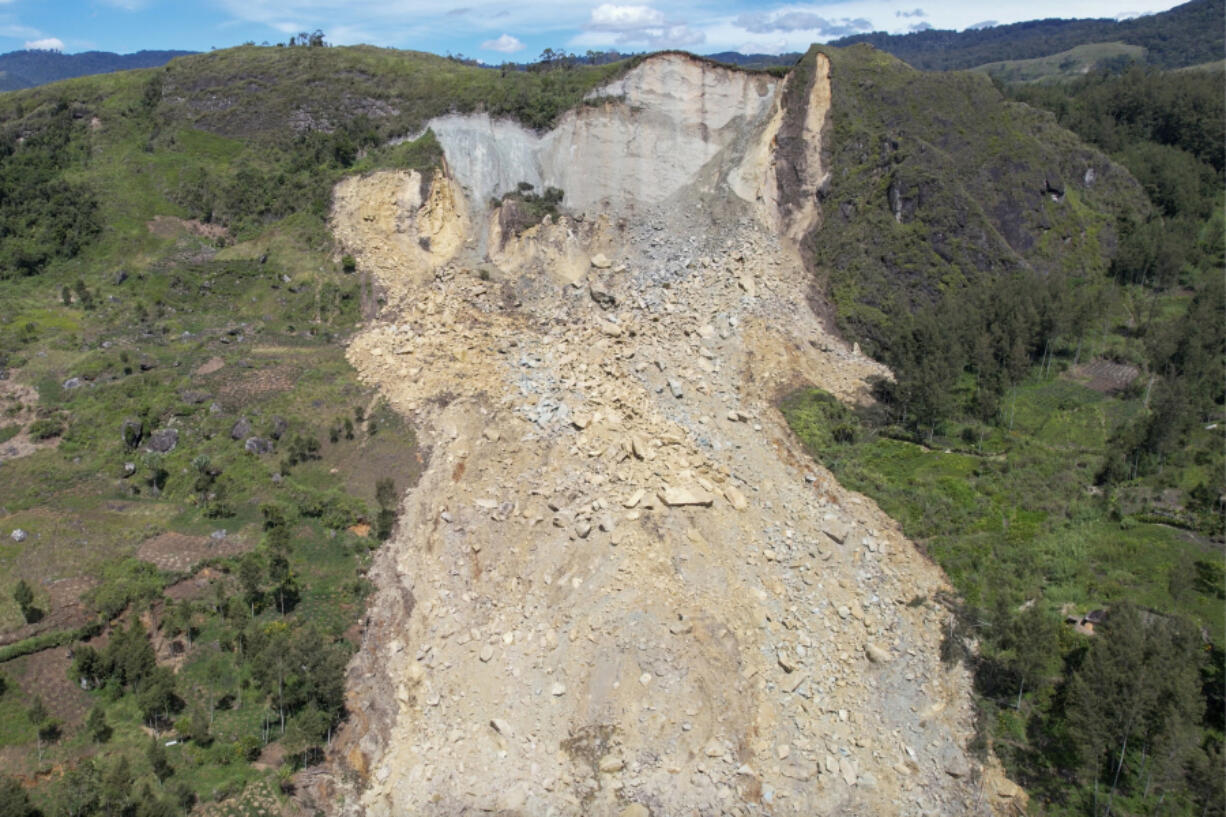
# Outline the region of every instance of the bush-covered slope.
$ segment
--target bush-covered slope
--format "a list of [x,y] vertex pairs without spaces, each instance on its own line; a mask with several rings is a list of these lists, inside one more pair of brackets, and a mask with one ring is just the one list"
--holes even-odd
[[1147,210],[1143,192],[1128,173],[1060,127],[1050,115],[1006,100],[986,78],[975,74],[934,74],[917,71],[884,53],[863,45],[845,49],[822,49],[831,58],[832,110],[827,143],[832,178],[824,196],[824,222],[813,238],[818,273],[832,294],[841,328],[876,353],[883,352],[898,316],[1021,273],[1039,280],[1088,278],[1104,271],[1116,243],[1115,220],[1120,214]]

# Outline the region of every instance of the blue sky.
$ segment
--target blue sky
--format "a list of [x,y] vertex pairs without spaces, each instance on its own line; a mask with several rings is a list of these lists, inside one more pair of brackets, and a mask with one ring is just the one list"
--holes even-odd
[[1001,0],[990,4],[975,0],[934,3],[927,0],[837,0],[802,3],[755,2],[751,0],[591,2],[580,0],[542,0],[538,2],[401,0],[0,0],[0,52],[28,47],[76,52],[97,49],[124,53],[144,49],[206,50],[240,44],[284,41],[292,32],[322,30],[331,44],[361,43],[464,55],[489,62],[534,60],[546,47],[582,53],[590,49],[647,50],[676,47],[704,54],[727,50],[778,53],[862,31],[877,30],[904,32],[923,27],[962,29],[979,25],[1048,17],[1124,17],[1164,10],[1177,4],[1163,0]]

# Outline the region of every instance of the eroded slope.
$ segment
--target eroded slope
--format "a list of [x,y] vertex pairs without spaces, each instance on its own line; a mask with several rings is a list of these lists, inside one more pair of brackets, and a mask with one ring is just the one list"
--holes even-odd
[[[388,308],[352,342],[350,360],[400,410],[414,417],[433,450],[428,469],[404,503],[400,532],[380,554],[373,576],[378,587],[362,650],[351,671],[353,719],[341,749],[358,780],[348,807],[366,814],[963,814],[995,810],[1018,792],[966,755],[971,730],[968,680],[937,658],[947,613],[935,600],[944,580],[871,502],[844,490],[803,456],[772,404],[784,388],[807,381],[854,400],[881,367],[826,334],[805,300],[811,283],[786,232],[794,210],[778,208],[779,157],[770,147],[783,123],[796,120],[808,140],[821,132],[806,107],[829,97],[825,71],[813,71],[796,112],[777,107],[784,94],[767,79],[769,104],[746,116],[735,84],[745,76],[671,56],[663,67],[650,59],[609,92],[620,99],[571,113],[558,127],[576,134],[623,110],[673,111],[683,127],[692,113],[650,95],[652,70],[676,71],[688,87],[714,89],[703,115],[729,129],[682,178],[671,156],[658,178],[676,179],[660,197],[636,191],[639,169],[622,176],[600,139],[567,138],[571,174],[610,172],[588,213],[532,229],[513,240],[497,235],[481,182],[500,171],[459,157],[466,142],[439,131],[453,176],[435,178],[425,195],[405,191],[420,180],[379,174],[338,188],[334,225],[339,239],[387,288]],[[452,218],[473,212],[470,241],[417,247],[429,202],[447,201],[458,184],[473,193]],[[819,151],[789,174],[814,191],[822,174]],[[815,201],[796,218],[817,218]]]

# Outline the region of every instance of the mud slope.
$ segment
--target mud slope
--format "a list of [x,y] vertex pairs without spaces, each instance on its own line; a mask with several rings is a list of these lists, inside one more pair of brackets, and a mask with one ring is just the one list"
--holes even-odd
[[[937,658],[947,612],[933,600],[945,581],[876,507],[809,463],[773,406],[782,389],[808,381],[855,400],[881,367],[826,335],[806,302],[809,282],[790,237],[819,218],[813,193],[822,180],[820,133],[830,95],[824,56],[802,90],[673,55],[649,60],[541,138],[477,116],[435,122],[450,170],[424,185],[418,176],[380,174],[338,187],[333,225],[339,241],[387,290],[387,308],[350,345],[352,363],[419,427],[432,449],[429,468],[404,502],[399,533],[380,553],[372,577],[378,585],[361,652],[350,669],[352,719],[337,749],[350,773],[342,789],[348,813],[378,815],[903,815],[1007,812],[1020,804],[1017,788],[965,753],[971,733],[968,678]],[[572,216],[509,237],[487,201],[520,181],[563,187]],[[780,157],[781,134],[802,135],[804,150]]]

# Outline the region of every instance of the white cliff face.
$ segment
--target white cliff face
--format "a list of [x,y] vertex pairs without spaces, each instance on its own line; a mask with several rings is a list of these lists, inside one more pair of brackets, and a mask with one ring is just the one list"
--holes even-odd
[[551,185],[565,191],[564,206],[583,212],[601,208],[618,212],[663,201],[697,179],[705,165],[771,116],[779,81],[769,76],[729,70],[678,55],[668,55],[644,63],[591,95],[589,104],[565,114],[554,129],[540,136],[509,120],[492,120],[486,114],[441,116],[428,124],[442,145],[451,171],[478,207],[528,181],[539,190]]

